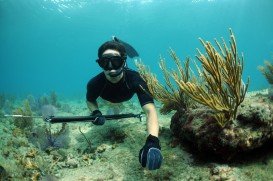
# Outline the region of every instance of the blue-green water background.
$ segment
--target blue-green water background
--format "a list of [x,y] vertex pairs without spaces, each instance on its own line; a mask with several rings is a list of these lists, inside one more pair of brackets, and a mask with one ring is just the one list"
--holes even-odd
[[[273,0],[267,0],[144,0],[49,0],[0,0],[0,93],[5,93],[19,95],[26,95],[30,94],[39,95],[53,91],[65,96],[80,95],[84,97],[87,81],[101,70],[95,62],[97,55],[97,48],[104,42],[110,39],[113,34],[131,44],[138,50],[144,63],[148,65],[154,73],[158,74],[161,80],[161,72],[158,66],[159,56],[163,56],[167,59],[167,63],[171,68],[173,64],[167,52],[169,47],[173,48],[182,59],[188,56],[195,58],[197,48],[203,49],[197,37],[211,41],[215,38],[224,37],[227,41],[229,37],[228,28],[232,28],[236,38],[239,51],[244,53],[245,63],[243,80],[246,80],[247,76],[251,77],[250,90],[266,89],[269,85],[263,76],[257,69],[257,65],[263,65],[264,59],[272,59],[273,43]],[[129,60],[129,67],[135,69],[134,62]]]

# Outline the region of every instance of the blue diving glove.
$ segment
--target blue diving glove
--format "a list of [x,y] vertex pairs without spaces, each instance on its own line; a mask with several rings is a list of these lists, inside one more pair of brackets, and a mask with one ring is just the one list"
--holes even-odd
[[152,170],[159,169],[162,163],[163,158],[160,149],[161,151],[160,143],[159,145],[159,140],[157,137],[150,135],[147,138],[146,142],[142,149],[140,150],[139,155],[139,162],[141,163],[142,167],[146,167],[150,170]]
[[95,125],[103,125],[105,122],[105,117],[101,115],[103,114],[98,110],[94,110],[91,115],[91,116],[95,116],[96,117],[94,121],[91,122]]

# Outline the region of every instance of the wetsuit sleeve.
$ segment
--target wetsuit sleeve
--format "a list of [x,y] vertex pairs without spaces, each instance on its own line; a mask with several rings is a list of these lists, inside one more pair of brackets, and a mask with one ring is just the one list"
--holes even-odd
[[136,77],[135,75],[135,79],[134,84],[136,93],[140,103],[141,107],[145,105],[146,104],[150,103],[154,103],[153,97],[152,96],[150,92],[149,91],[147,84],[141,77],[138,73]]
[[93,78],[88,82],[87,86],[86,99],[86,100],[90,102],[94,102],[99,97],[101,89],[101,85],[102,81],[100,80],[101,78],[101,76],[97,76]]

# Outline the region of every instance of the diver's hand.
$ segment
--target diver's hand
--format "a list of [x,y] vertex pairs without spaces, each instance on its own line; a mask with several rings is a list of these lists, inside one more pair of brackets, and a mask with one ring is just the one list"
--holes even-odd
[[146,142],[142,149],[140,150],[139,155],[139,162],[141,163],[142,167],[146,167],[150,170],[152,170],[159,169],[161,165],[163,159],[160,149],[161,151],[160,143],[159,145],[159,140],[157,137],[150,135],[147,138]]
[[96,117],[94,121],[91,122],[95,125],[103,125],[105,122],[105,117],[101,115],[103,114],[98,110],[96,110],[92,112],[91,115],[91,116],[95,116]]

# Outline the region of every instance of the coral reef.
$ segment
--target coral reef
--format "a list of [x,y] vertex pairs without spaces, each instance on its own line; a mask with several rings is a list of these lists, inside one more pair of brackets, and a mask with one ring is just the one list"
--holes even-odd
[[41,112],[43,118],[48,118],[52,116],[55,116],[57,111],[57,108],[52,105],[44,105],[43,107],[42,105]]
[[26,137],[25,131],[15,126],[8,121],[5,121],[0,127],[0,132],[2,133],[0,137],[1,141],[0,146],[1,147],[0,152],[0,161],[1,165],[0,172],[0,180],[23,180],[23,178],[30,180],[39,180],[41,174],[47,172],[47,161],[41,157],[41,153],[33,145],[29,143]]
[[253,98],[250,98],[239,106],[237,119],[235,119],[231,125],[224,128],[219,127],[214,123],[211,111],[202,107],[186,112],[183,117],[174,115],[172,119],[171,128],[175,136],[183,140],[187,140],[202,153],[213,153],[225,160],[230,160],[239,153],[252,150],[261,146],[273,138],[272,128],[273,130],[273,110],[271,105],[261,99],[262,98],[258,96]]
[[3,113],[8,114],[12,114],[12,112],[14,109],[14,107],[15,97],[10,95],[4,94],[0,94],[0,109]]
[[67,148],[69,145],[70,141],[68,125],[65,123],[63,123],[61,127],[62,128],[56,127],[53,129],[51,124],[46,124],[42,127],[38,127],[32,131],[32,135],[30,136],[29,137],[30,142],[31,142],[42,150],[44,151],[58,148]]
[[[228,160],[238,153],[252,150],[261,146],[273,138],[272,130],[273,128],[272,105],[262,99],[248,99],[245,103],[245,98],[249,83],[249,77],[245,85],[242,79],[243,65],[243,57],[239,57],[234,34],[230,28],[230,41],[228,46],[222,38],[222,43],[215,40],[217,47],[216,49],[210,42],[199,39],[205,49],[205,53],[201,53],[197,48],[198,53],[197,58],[201,64],[201,68],[195,63],[196,72],[189,65],[189,60],[185,60],[184,69],[173,51],[170,53],[178,68],[176,72],[171,72],[167,70],[164,62],[161,58],[160,67],[163,72],[167,88],[160,84],[154,75],[141,63],[136,63],[143,78],[147,81],[151,94],[166,107],[177,111],[173,116],[171,122],[171,130],[175,137],[188,142],[196,148],[202,153],[208,152],[217,154],[224,159]],[[171,79],[176,82],[178,88],[174,89],[171,83]],[[189,97],[193,103],[188,104]],[[167,105],[176,105],[171,107]],[[176,108],[180,106],[182,109]]]
[[259,66],[258,68],[262,73],[265,77],[269,83],[269,84],[273,85],[273,62],[271,62],[267,60],[265,61],[264,62],[265,65],[263,66]]
[[[147,83],[150,92],[155,99],[163,104],[163,106],[160,111],[162,114],[166,114],[172,111],[183,111],[188,109],[188,107],[193,107],[194,105],[193,101],[190,100],[188,96],[185,96],[185,93],[180,89],[174,87],[171,80],[171,73],[167,69],[164,58],[161,57],[159,65],[163,73],[165,82],[166,82],[166,86],[162,85],[158,80],[155,75],[151,73],[149,69],[140,61],[135,62],[141,76]],[[188,58],[184,61],[184,66],[182,66],[180,60],[172,49],[170,49],[170,55],[173,59],[179,71],[180,75],[175,72],[171,72],[175,75],[185,82],[188,82],[190,79],[195,82],[195,78],[191,78],[191,72],[189,68],[189,63],[190,59]]]
[[[65,161],[67,157],[62,154],[62,148],[68,148],[70,142],[69,129],[66,124],[52,125],[44,123],[44,126],[42,126],[40,118],[36,119],[36,115],[53,116],[56,112],[56,108],[51,103],[59,104],[54,97],[53,94],[50,99],[46,97],[39,99],[44,101],[39,101],[31,95],[26,98],[28,99],[21,102],[15,102],[13,98],[3,95],[1,99],[3,103],[3,110],[0,110],[1,114],[8,114],[5,109],[8,107],[13,107],[13,105],[20,105],[11,113],[18,116],[3,118],[1,118],[0,131],[4,134],[0,136],[1,141],[0,144],[0,179],[9,180],[22,180],[22,178],[26,178],[29,180],[41,180],[45,175],[58,174],[57,165],[59,161]],[[10,101],[12,106],[7,106]],[[32,106],[35,111],[32,111]]]
[[[160,112],[167,113],[171,110],[175,110],[179,112],[186,110],[190,107],[193,108],[195,104],[190,101],[188,97],[200,104],[207,106],[213,110],[214,119],[218,122],[221,127],[223,127],[234,119],[236,119],[238,106],[243,102],[249,83],[249,78],[246,84],[242,81],[243,59],[238,56],[237,48],[234,34],[230,31],[230,48],[228,48],[224,40],[223,41],[222,45],[215,39],[219,52],[212,46],[210,42],[206,42],[199,38],[206,51],[206,55],[202,53],[197,49],[199,54],[197,57],[202,65],[202,70],[195,64],[200,77],[199,79],[191,70],[192,70],[189,66],[189,59],[186,60],[183,68],[178,57],[176,55],[171,49],[170,54],[177,66],[178,70],[179,71],[170,73],[167,69],[163,60],[160,60],[160,67],[163,73],[167,88],[160,84],[154,75],[141,63],[137,62],[137,66],[142,76],[147,83],[151,94],[159,101],[163,103],[163,107]],[[178,86],[178,90],[174,89],[171,83],[170,76],[171,76]]]
[[223,127],[228,123],[235,119],[236,119],[238,107],[243,101],[249,84],[249,78],[246,85],[242,80],[243,62],[243,58],[239,58],[236,45],[235,36],[230,29],[230,48],[228,48],[224,40],[223,41],[222,46],[216,39],[215,41],[218,47],[219,52],[212,46],[210,42],[205,42],[200,38],[201,42],[205,48],[206,52],[206,56],[198,50],[198,54],[197,58],[201,63],[203,68],[199,73],[202,79],[197,83],[187,82],[180,79],[180,77],[174,74],[174,79],[177,83],[182,91],[186,93],[191,98],[199,103],[209,107],[214,111],[213,115],[221,127]]
[[[185,92],[192,98],[202,104],[194,109],[189,109],[185,113],[178,112],[172,118],[171,125],[171,129],[175,136],[183,140],[187,140],[191,143],[202,153],[210,152],[215,154],[226,160],[231,159],[239,153],[249,151],[254,149],[260,147],[273,138],[272,130],[273,128],[273,112],[272,105],[268,102],[264,101],[264,98],[257,97],[245,99],[246,91],[248,86],[243,83],[241,78],[243,66],[243,62],[237,57],[237,53],[235,39],[231,31],[231,49],[228,49],[225,43],[223,43],[223,49],[216,40],[222,56],[213,48],[209,42],[205,43],[201,40],[207,52],[207,57],[198,51],[199,53],[198,59],[201,61],[203,67],[202,76],[206,83],[205,87],[187,82],[180,81],[177,76],[176,81]],[[219,123],[215,125],[215,119]]]
[[58,99],[57,93],[53,91],[49,94],[51,95],[44,94],[44,95],[39,97],[35,97],[32,95],[28,95],[27,98],[28,101],[33,112],[34,112],[38,115],[42,115],[43,111],[43,107],[48,106],[52,106],[57,108],[61,108],[62,106]]
[[[160,138],[164,159],[164,163],[159,171],[149,171],[141,167],[138,161],[137,156],[140,148],[142,147],[146,137],[146,126],[145,122],[139,122],[134,119],[128,119],[125,121],[109,121],[102,127],[98,127],[88,123],[77,123],[69,124],[69,130],[71,138],[71,143],[68,148],[58,148],[41,150],[38,145],[39,139],[36,139],[35,146],[28,136],[38,137],[40,133],[43,138],[46,127],[48,130],[50,125],[45,125],[41,119],[34,118],[34,128],[31,135],[25,133],[25,131],[14,126],[12,118],[0,118],[0,165],[4,168],[0,168],[0,175],[6,176],[4,180],[182,180],[268,180],[272,180],[273,155],[264,154],[266,158],[262,158],[258,161],[252,159],[248,162],[233,163],[229,165],[225,165],[214,163],[209,157],[209,163],[201,161],[184,147],[170,147],[171,140],[169,126],[170,115],[159,115],[160,123]],[[265,113],[264,117],[255,125],[266,124],[269,114],[267,105],[262,108],[253,102],[265,105],[269,103],[265,96],[259,95],[255,95],[255,100],[250,101],[247,96],[243,103],[239,106],[238,115],[242,115],[240,120],[248,120],[241,122],[251,125],[251,119],[255,114],[259,117]],[[84,100],[73,99],[69,98],[69,101],[63,101],[60,103],[68,103],[71,107],[73,112],[82,115],[88,113]],[[137,108],[141,109],[136,99],[134,108],[130,102],[125,104],[126,111],[136,111]],[[62,124],[51,124],[51,131],[52,134],[61,130]],[[182,122],[186,119],[180,111],[178,117]],[[58,115],[69,115],[60,109]],[[197,109],[203,109],[209,111],[203,106],[198,106]],[[79,131],[79,126],[86,137]],[[197,126],[200,122],[192,122]],[[232,131],[228,131],[229,135],[233,135]],[[105,113],[108,107],[103,107]],[[255,109],[260,109],[260,111],[255,113]],[[209,131],[203,135],[208,134],[214,130]],[[188,109],[187,112],[191,111],[196,109]],[[175,126],[179,129],[181,124]],[[256,127],[248,128],[254,130]],[[38,127],[42,132],[37,131]],[[244,107],[250,107],[245,110]],[[203,139],[203,143],[207,140]]]
[[54,106],[58,107],[59,106],[58,99],[57,95],[55,91],[52,91],[50,94],[50,103]]
[[271,101],[272,100],[273,102],[273,62],[267,61],[268,60],[264,61],[265,66],[264,64],[264,66],[259,66],[258,68],[262,73],[265,77],[270,85],[269,89],[268,90],[268,95]]
[[13,114],[17,115],[21,115],[24,117],[14,117],[14,125],[21,129],[28,131],[32,130],[33,126],[33,120],[32,115],[33,115],[29,102],[26,100],[25,99],[23,107],[20,107],[13,111]]

